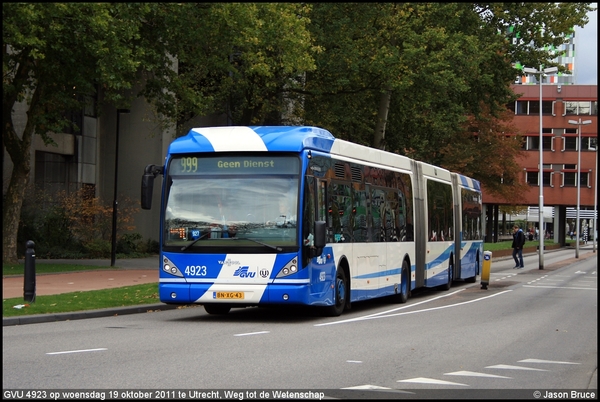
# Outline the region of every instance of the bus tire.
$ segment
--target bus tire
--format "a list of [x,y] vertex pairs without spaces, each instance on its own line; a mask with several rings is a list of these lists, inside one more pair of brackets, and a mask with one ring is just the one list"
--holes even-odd
[[227,305],[223,304],[204,304],[204,308],[207,313],[213,315],[224,315],[230,312],[231,307]]
[[441,286],[441,289],[444,290],[448,290],[450,289],[452,285],[453,271],[453,265],[451,262],[448,268],[448,279],[447,283]]
[[347,299],[348,295],[348,283],[345,272],[342,267],[338,267],[334,284],[334,305],[325,308],[325,312],[327,316],[331,316],[333,317],[341,315],[345,309]]
[[406,303],[409,297],[410,291],[410,268],[407,261],[404,260],[402,265],[401,274],[401,280],[398,294],[392,295],[394,302],[399,303]]

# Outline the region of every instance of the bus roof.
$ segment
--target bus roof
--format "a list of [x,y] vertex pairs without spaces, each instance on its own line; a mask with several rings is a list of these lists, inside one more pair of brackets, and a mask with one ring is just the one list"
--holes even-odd
[[188,134],[173,141],[169,148],[169,154],[204,152],[226,152],[249,151],[278,151],[299,152],[305,149],[319,150],[325,152],[329,152],[335,139],[330,132],[322,128],[307,126],[224,126],[222,127],[203,127],[191,129]]
[[[382,152],[376,149],[335,138],[327,129],[311,126],[222,126],[220,127],[201,127],[191,129],[188,134],[173,141],[169,147],[169,154],[185,154],[203,152],[229,152],[258,151],[300,152],[309,149],[384,165],[409,170],[411,161],[408,157],[388,152]],[[480,191],[480,185],[478,181],[459,174],[459,181],[463,187]],[[435,176],[443,171],[449,175],[450,171],[421,162],[425,170],[429,167],[438,171]]]

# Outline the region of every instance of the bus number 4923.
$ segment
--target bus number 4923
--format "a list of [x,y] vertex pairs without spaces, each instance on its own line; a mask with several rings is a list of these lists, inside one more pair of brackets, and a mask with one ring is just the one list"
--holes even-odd
[[207,270],[206,266],[195,266],[191,265],[193,266],[186,266],[185,273],[188,276],[206,276],[207,274]]

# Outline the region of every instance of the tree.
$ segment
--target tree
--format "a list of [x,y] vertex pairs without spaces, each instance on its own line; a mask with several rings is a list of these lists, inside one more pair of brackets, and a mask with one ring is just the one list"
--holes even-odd
[[[33,135],[40,135],[46,144],[52,144],[51,133],[60,133],[71,123],[64,115],[71,111],[80,111],[85,106],[86,96],[101,92],[103,101],[117,108],[128,108],[132,98],[142,96],[154,107],[160,123],[181,122],[192,116],[228,112],[232,121],[241,124],[261,124],[287,103],[284,93],[285,85],[291,86],[300,74],[315,68],[310,53],[314,50],[305,26],[308,22],[305,16],[309,7],[296,3],[4,3],[3,8],[3,143],[13,165],[10,181],[4,195],[3,210],[3,261],[17,262],[16,239],[22,203],[30,172],[30,152]],[[22,128],[13,120],[19,105],[25,105],[27,112],[26,126]],[[140,87],[140,91],[134,94],[132,89]]]
[[[141,65],[147,66],[166,62],[166,55],[140,46],[140,31],[144,20],[143,16],[150,11],[150,7],[143,4],[88,3],[3,3],[3,10],[3,144],[13,164],[11,177],[3,201],[3,261],[15,263],[17,259],[16,244],[17,232],[24,193],[29,181],[30,169],[30,152],[33,134],[40,135],[46,144],[53,144],[51,133],[61,133],[71,122],[64,117],[67,112],[83,109],[87,95],[94,94],[98,85],[102,88],[106,101],[118,106],[127,104],[128,100],[124,94],[133,87],[139,78],[138,71]],[[19,127],[13,119],[19,104],[26,104],[27,116],[25,127]]]
[[291,89],[301,85],[301,75],[316,68],[312,54],[319,50],[313,46],[307,27],[310,6],[300,3],[182,3],[176,8],[171,6],[164,17],[165,25],[170,26],[170,31],[163,33],[168,36],[168,51],[178,63],[178,75],[163,81],[157,81],[145,91],[146,97],[159,98],[166,88],[171,91],[177,99],[177,109],[163,108],[160,112],[176,116],[180,126],[184,126],[187,119],[212,114],[226,114],[230,124],[243,125],[280,124],[283,111],[294,105],[290,97]]
[[[307,76],[305,117],[311,123],[328,128],[340,138],[385,149],[436,165],[457,168],[488,185],[489,190],[501,194],[515,193],[518,185],[504,169],[513,165],[520,149],[502,133],[515,131],[503,126],[502,114],[515,96],[510,86],[519,73],[513,66],[519,62],[529,65],[549,64],[556,55],[551,49],[563,43],[574,25],[585,26],[590,3],[376,3],[320,3],[313,8],[311,29],[317,44],[325,50],[316,56],[317,70]],[[486,143],[486,153],[504,155],[503,165],[494,165],[497,171],[477,169],[478,158],[468,152],[455,152],[465,141],[465,134],[472,136],[467,126],[479,126],[487,129],[478,132],[477,139]],[[520,41],[508,36],[518,26]],[[498,135],[502,140],[492,139],[491,134]],[[475,152],[482,148],[468,148]],[[545,27],[542,35],[539,26]]]

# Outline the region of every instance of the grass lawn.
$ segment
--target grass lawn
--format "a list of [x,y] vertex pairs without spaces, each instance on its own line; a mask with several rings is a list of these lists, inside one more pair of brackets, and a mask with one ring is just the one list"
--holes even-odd
[[[3,299],[3,317],[10,317],[40,314],[49,314],[110,308],[160,303],[158,296],[158,289],[157,284],[149,283],[151,284],[145,284],[109,289],[80,292],[75,292],[53,295],[36,296],[35,301],[31,303],[25,302],[23,297]],[[16,305],[21,308],[15,308]]]

